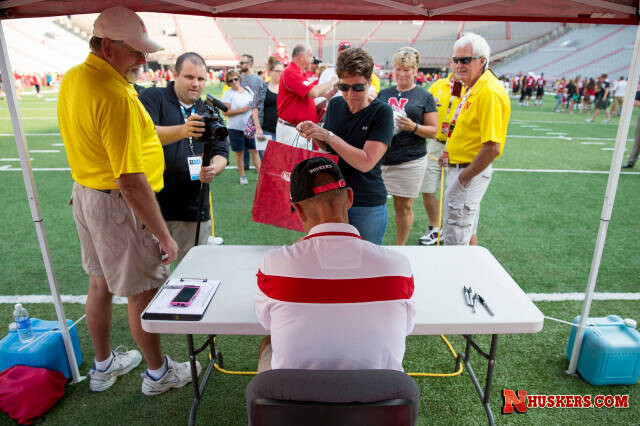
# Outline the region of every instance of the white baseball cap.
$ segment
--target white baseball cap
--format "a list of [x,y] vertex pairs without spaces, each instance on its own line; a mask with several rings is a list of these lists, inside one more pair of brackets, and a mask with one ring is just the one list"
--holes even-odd
[[97,37],[122,41],[134,48],[144,53],[153,53],[165,49],[149,38],[146,27],[141,18],[133,11],[120,5],[104,10],[98,17],[94,23],[93,35]]

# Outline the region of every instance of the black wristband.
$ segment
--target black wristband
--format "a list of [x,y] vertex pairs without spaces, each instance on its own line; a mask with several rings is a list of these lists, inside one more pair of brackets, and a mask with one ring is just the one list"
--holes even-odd
[[417,122],[415,125],[415,127],[412,132],[413,133],[415,134],[418,129],[419,125]]

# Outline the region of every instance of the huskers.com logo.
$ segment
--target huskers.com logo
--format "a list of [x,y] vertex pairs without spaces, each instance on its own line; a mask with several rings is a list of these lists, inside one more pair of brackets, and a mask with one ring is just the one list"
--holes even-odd
[[281,172],[281,177],[284,181],[289,182],[290,182],[290,178],[291,172],[289,172],[285,170]]
[[527,391],[519,390],[503,389],[502,393],[503,401],[502,414],[510,414],[514,412],[521,413],[525,413],[528,408],[625,408],[629,408],[629,395],[543,395],[528,395]]

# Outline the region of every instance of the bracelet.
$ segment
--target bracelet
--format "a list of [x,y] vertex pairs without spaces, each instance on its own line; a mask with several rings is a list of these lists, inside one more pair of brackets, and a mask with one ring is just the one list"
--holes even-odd
[[418,129],[419,126],[417,122],[415,125],[415,127],[412,132],[413,133],[415,134]]
[[330,140],[333,135],[334,137],[334,133],[332,131],[328,131],[327,141],[326,139],[325,143],[330,146]]

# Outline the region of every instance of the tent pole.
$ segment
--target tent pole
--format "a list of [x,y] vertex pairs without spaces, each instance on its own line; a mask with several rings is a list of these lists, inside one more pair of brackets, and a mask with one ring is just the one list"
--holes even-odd
[[567,374],[575,374],[584,335],[584,330],[591,306],[609,222],[610,221],[620,174],[633,108],[640,70],[640,66],[638,62],[640,58],[640,24],[637,29],[633,53],[630,65],[629,75],[615,144],[603,206],[599,230],[597,238],[585,296],[580,316],[579,324],[575,339]]
[[80,376],[72,343],[54,272],[49,250],[42,217],[26,139],[20,116],[19,106],[17,100],[17,96],[13,82],[13,73],[9,62],[8,47],[2,25],[2,20],[0,20],[0,71],[3,76],[3,83],[10,113],[14,136],[22,170],[23,177],[30,207],[32,217],[36,230],[52,297],[72,375],[72,383],[77,383],[85,378]]

